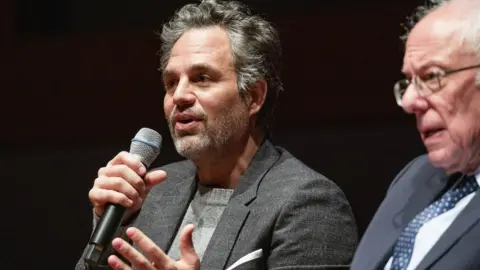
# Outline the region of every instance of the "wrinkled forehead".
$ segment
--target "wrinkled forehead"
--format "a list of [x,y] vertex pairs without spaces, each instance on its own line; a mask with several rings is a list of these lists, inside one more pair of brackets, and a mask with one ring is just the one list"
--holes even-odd
[[465,19],[465,10],[460,6],[451,4],[447,4],[430,13],[418,23],[412,30],[408,37],[406,44],[404,62],[415,62],[417,65],[427,60],[427,58],[432,58],[436,60],[441,60],[447,64],[453,64],[457,62],[462,62],[475,55],[474,51],[465,41],[464,33]]
[[459,64],[465,60],[469,60],[464,56],[471,56],[470,50],[467,50],[466,45],[462,40],[460,29],[461,22],[448,18],[428,17],[420,22],[412,30],[407,40],[405,50],[404,61],[404,65],[403,69],[419,69],[432,63],[438,66],[447,66]]

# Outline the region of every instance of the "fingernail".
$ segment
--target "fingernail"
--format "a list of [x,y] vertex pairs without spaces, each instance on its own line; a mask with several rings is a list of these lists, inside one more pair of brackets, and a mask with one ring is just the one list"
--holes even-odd
[[112,247],[114,247],[116,249],[120,247],[122,243],[120,240],[121,239],[115,238],[116,239],[112,240]]
[[125,231],[128,237],[131,238],[133,237],[135,232],[133,228],[134,227],[129,227],[129,229],[128,227],[126,231]]
[[139,175],[142,175],[146,173],[146,168],[144,166],[140,166],[140,168],[138,170]]

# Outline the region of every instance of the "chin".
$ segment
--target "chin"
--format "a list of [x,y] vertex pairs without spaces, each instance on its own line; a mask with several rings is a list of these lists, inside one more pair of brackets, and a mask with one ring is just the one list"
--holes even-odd
[[175,139],[174,144],[178,154],[188,159],[192,159],[198,156],[205,151],[209,144],[208,140],[205,139],[207,138],[196,136],[186,136],[179,138]]
[[431,164],[435,167],[443,169],[448,174],[458,171],[458,160],[455,159],[455,156],[454,151],[450,150],[452,149],[440,148],[442,149],[429,150],[428,155],[429,160]]

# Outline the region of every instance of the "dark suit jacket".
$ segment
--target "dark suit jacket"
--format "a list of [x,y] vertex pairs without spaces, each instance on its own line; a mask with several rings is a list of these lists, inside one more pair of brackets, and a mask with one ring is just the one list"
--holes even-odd
[[[356,252],[352,265],[352,270],[383,269],[391,255],[395,242],[403,230],[413,218],[448,188],[449,184],[459,178],[460,174],[455,174],[447,176],[443,170],[433,167],[429,162],[427,156],[423,155],[413,160],[396,176],[379,208],[374,216],[365,233]],[[460,214],[423,259],[416,269],[454,270],[469,269],[480,269],[480,223],[480,197],[477,193],[472,200]]]
[[[239,182],[214,232],[201,261],[201,270],[211,269],[215,270],[226,269],[244,256],[259,249],[263,249],[263,257],[238,266],[234,269],[323,269],[328,265],[350,264],[357,242],[357,231],[352,211],[342,191],[331,181],[306,166],[282,148],[276,148],[267,140],[262,145]],[[191,161],[182,161],[159,168],[167,172],[168,179],[154,188],[150,193],[134,225],[144,232],[163,250],[167,252],[176,235],[190,201],[196,190],[196,167]]]

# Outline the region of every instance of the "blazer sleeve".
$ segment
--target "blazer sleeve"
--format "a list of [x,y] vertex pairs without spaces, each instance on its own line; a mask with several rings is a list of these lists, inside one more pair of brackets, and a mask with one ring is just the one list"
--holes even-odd
[[299,190],[292,192],[291,197],[285,201],[275,225],[271,243],[271,252],[267,260],[268,269],[290,269],[294,270],[307,269],[326,269],[330,266],[344,266],[347,270],[353,256],[358,240],[357,230],[353,214],[345,196],[338,186],[325,178],[307,182],[300,186]]

